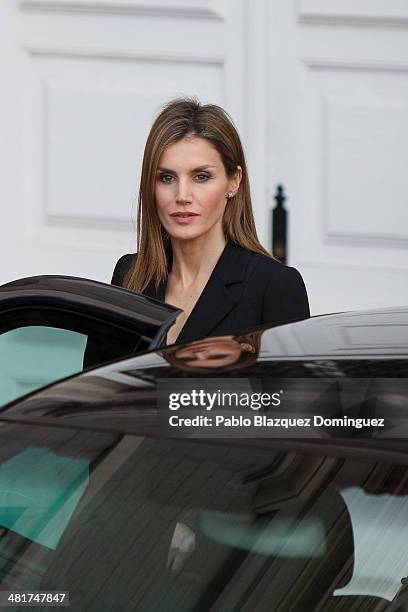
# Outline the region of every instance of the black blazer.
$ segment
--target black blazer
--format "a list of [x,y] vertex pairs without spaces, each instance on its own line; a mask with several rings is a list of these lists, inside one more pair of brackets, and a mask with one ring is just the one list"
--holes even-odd
[[[294,268],[286,266],[268,257],[245,249],[229,241],[222,253],[204,289],[178,337],[177,342],[185,342],[199,337],[224,335],[264,324],[276,324],[310,317],[307,293],[301,274]],[[122,255],[116,264],[111,283],[122,287],[127,272],[134,262],[137,254]],[[142,292],[146,295],[164,301],[166,286],[165,281],[156,289],[152,282]]]

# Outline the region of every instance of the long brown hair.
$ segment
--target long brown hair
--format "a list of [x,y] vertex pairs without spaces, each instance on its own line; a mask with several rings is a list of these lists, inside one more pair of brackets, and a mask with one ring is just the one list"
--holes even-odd
[[238,133],[229,115],[219,106],[212,104],[203,105],[195,98],[178,98],[167,103],[154,121],[145,145],[138,201],[137,226],[137,246],[138,256],[134,265],[125,278],[124,286],[135,292],[142,292],[151,281],[157,286],[168,277],[171,252],[170,237],[160,222],[155,201],[155,190],[156,174],[160,159],[166,147],[186,137],[195,136],[206,139],[213,145],[220,155],[228,177],[234,177],[239,165],[242,169],[242,179],[237,193],[228,200],[223,219],[223,228],[226,241],[232,241],[249,250],[272,257],[261,245],[257,236],[252,209],[249,183],[244,153]]

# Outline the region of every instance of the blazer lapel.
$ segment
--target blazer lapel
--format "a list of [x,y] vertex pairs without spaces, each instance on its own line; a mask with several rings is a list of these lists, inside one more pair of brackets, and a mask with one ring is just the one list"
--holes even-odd
[[228,290],[229,286],[238,283],[242,283],[250,256],[250,252],[229,241],[225,247],[206,285],[178,337],[176,342],[183,342],[193,338],[209,335],[216,327],[231,311],[239,301],[239,292],[235,291],[233,296]]
[[[229,241],[225,247],[209,279],[177,339],[178,343],[186,342],[195,337],[201,337],[209,335],[217,326],[231,311],[239,301],[241,291],[237,291],[235,286],[233,296],[229,290],[230,285],[242,284],[244,279],[251,252]],[[143,293],[148,296],[164,302],[167,281],[163,281],[156,289],[154,282],[149,283]]]

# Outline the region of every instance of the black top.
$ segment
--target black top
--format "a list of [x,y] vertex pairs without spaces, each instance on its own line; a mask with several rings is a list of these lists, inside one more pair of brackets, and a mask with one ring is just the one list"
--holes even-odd
[[[176,342],[185,342],[199,337],[224,335],[264,324],[277,324],[306,318],[310,316],[307,292],[301,275],[295,268],[286,266],[266,256],[245,249],[230,241],[224,249],[206,285],[178,337]],[[111,283],[122,287],[126,274],[138,254],[125,254],[116,263]],[[151,282],[142,293],[163,301],[165,297],[166,282],[162,282],[157,289]]]

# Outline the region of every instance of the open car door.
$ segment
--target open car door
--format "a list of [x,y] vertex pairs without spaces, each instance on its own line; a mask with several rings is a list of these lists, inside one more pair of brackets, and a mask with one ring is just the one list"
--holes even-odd
[[110,360],[157,347],[162,343],[169,328],[181,310],[148,297],[130,292],[122,288],[87,279],[65,276],[37,276],[14,281],[0,287],[0,406],[40,387],[80,371],[85,367],[95,366]]

